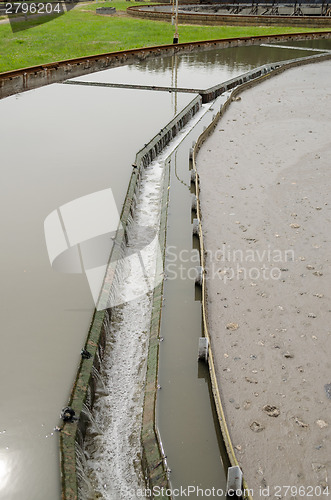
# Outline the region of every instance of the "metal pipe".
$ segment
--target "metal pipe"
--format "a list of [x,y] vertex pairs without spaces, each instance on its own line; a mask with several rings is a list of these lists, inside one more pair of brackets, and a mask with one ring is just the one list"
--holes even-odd
[[178,44],[179,40],[178,31],[178,0],[176,0],[176,6],[175,23],[175,34],[173,40],[173,44]]

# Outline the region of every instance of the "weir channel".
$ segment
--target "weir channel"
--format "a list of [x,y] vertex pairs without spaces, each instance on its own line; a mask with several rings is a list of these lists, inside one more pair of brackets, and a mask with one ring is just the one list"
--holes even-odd
[[[188,94],[102,88],[57,84],[4,99],[0,102],[1,162],[6,172],[6,182],[2,184],[3,221],[2,299],[3,345],[2,378],[7,383],[2,389],[3,408],[0,427],[1,451],[1,473],[0,498],[15,500],[58,499],[60,495],[57,436],[53,428],[60,424],[58,416],[68,397],[94,307],[86,277],[82,274],[60,274],[50,267],[43,231],[44,220],[55,210],[71,201],[111,187],[117,207],[121,207],[131,172],[135,152],[195,97]],[[197,363],[197,340],[201,333],[201,308],[192,279],[173,279],[174,270],[171,259],[179,260],[179,252],[185,249],[185,258],[196,253],[192,249],[190,173],[188,169],[188,150],[212,117],[211,110],[198,124],[171,155],[167,270],[168,278],[165,283],[161,333],[164,338],[160,351],[160,385],[158,411],[158,421],[171,472],[170,479],[173,486],[183,485],[224,486],[216,420],[211,410],[209,381],[206,368]],[[112,69],[80,79],[118,83],[138,82],[183,87],[206,88],[243,73],[261,64],[310,55],[309,49],[317,46],[305,41],[306,52],[284,47],[243,47],[171,57],[151,59],[138,65]],[[329,41],[321,48],[320,41],[317,48],[330,49]],[[31,134],[31,115],[34,119],[34,128]]]
[[197,498],[196,488],[206,491],[213,488],[220,491],[226,489],[225,471],[229,465],[218,423],[211,388],[208,367],[205,363],[197,361],[199,338],[202,332],[201,301],[201,289],[194,284],[200,262],[197,237],[192,234],[192,221],[195,214],[192,210],[193,186],[191,186],[191,173],[188,152],[198,137],[210,123],[213,116],[228,96],[223,95],[214,102],[199,122],[171,156],[171,175],[167,238],[167,247],[165,273],[166,277],[160,334],[164,339],[160,348],[160,369],[159,382],[162,389],[158,397],[158,423],[171,471],[170,476],[171,485],[174,490],[191,488],[191,498]]
[[[217,417],[213,408],[208,369],[205,365],[197,362],[197,352],[198,340],[201,333],[201,308],[199,292],[194,283],[196,268],[199,263],[198,252],[192,233],[191,193],[188,153],[192,143],[210,123],[214,114],[219,110],[222,101],[226,100],[226,94],[212,105],[192,128],[169,156],[165,152],[159,160],[170,165],[170,187],[167,238],[167,245],[164,293],[164,302],[162,312],[159,379],[160,389],[158,396],[157,420],[167,459],[167,464],[170,468],[169,479],[171,485],[174,489],[193,488],[225,490],[226,482],[223,467],[227,469],[228,463],[218,425]],[[113,498],[104,466],[89,457],[88,466],[94,482],[94,486],[99,492],[103,483],[103,498]],[[142,85],[147,84],[141,74],[144,69],[140,65],[135,76],[133,68],[118,68],[114,77],[116,83],[133,81]],[[172,72],[161,81],[154,77],[155,84],[169,85],[175,81],[180,81],[178,67],[188,61],[179,61],[174,58],[171,66]],[[79,78],[79,84],[110,83],[111,71]],[[302,55],[302,51],[285,48],[287,55]],[[201,86],[206,75],[199,74]],[[128,79],[122,80],[120,76],[122,72]],[[123,491],[128,491],[123,481]],[[191,498],[199,498],[193,494],[191,489]],[[227,76],[233,76],[234,72],[229,72]]]

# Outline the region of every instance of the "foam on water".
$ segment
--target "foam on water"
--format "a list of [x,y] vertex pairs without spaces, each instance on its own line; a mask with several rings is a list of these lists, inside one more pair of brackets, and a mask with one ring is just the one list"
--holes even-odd
[[[118,284],[117,295],[123,303],[112,309],[107,345],[101,369],[101,374],[108,394],[97,397],[93,411],[96,423],[101,432],[95,435],[91,426],[89,431],[85,446],[87,475],[90,483],[90,491],[86,491],[86,483],[82,485],[82,497],[94,499],[99,491],[105,499],[136,498],[134,491],[144,486],[140,463],[141,459],[141,449],[140,434],[146,365],[153,284],[152,280],[156,279],[163,272],[157,268],[158,231],[164,171],[163,165],[156,162],[144,170],[135,215],[130,227],[127,254],[132,257],[132,251],[138,247],[143,257],[139,259],[139,251],[135,254],[137,258],[123,259],[121,280]],[[145,294],[146,284],[141,279],[141,270],[143,266],[149,292]]]

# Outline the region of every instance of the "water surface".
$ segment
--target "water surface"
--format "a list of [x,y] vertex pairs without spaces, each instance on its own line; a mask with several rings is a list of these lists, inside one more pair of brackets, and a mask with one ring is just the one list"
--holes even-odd
[[[0,129],[2,182],[0,187],[1,213],[1,252],[0,269],[1,353],[0,374],[2,382],[0,393],[2,405],[0,421],[0,498],[7,500],[54,500],[60,498],[58,434],[52,432],[59,423],[60,411],[67,403],[80,358],[80,351],[85,342],[94,307],[94,303],[84,274],[65,274],[54,271],[50,265],[44,234],[44,220],[52,211],[73,200],[111,187],[119,213],[122,206],[136,154],[174,115],[171,94],[144,91],[132,92],[117,89],[68,86],[56,84],[0,100]],[[178,110],[189,103],[193,95],[180,95],[177,100]]]
[[82,81],[112,83],[166,86],[184,88],[205,89],[240,75],[258,66],[268,63],[312,55],[309,51],[267,47],[247,46],[211,50],[171,56],[151,58],[138,63],[93,73],[72,79],[72,81]]

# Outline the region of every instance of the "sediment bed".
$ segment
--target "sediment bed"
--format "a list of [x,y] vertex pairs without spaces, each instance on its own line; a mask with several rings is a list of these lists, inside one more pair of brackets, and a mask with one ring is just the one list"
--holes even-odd
[[254,499],[265,498],[260,488],[269,489],[270,496],[285,495],[285,486],[292,485],[291,496],[298,494],[299,488],[316,498],[327,492],[330,469],[330,376],[330,243],[328,228],[330,221],[330,100],[328,95],[331,70],[331,63],[328,61],[291,69],[235,97],[229,109],[218,123],[215,133],[206,140],[197,158],[197,166],[200,177],[200,194],[203,230],[206,254],[206,268],[208,324],[217,377],[227,422],[236,455]]

